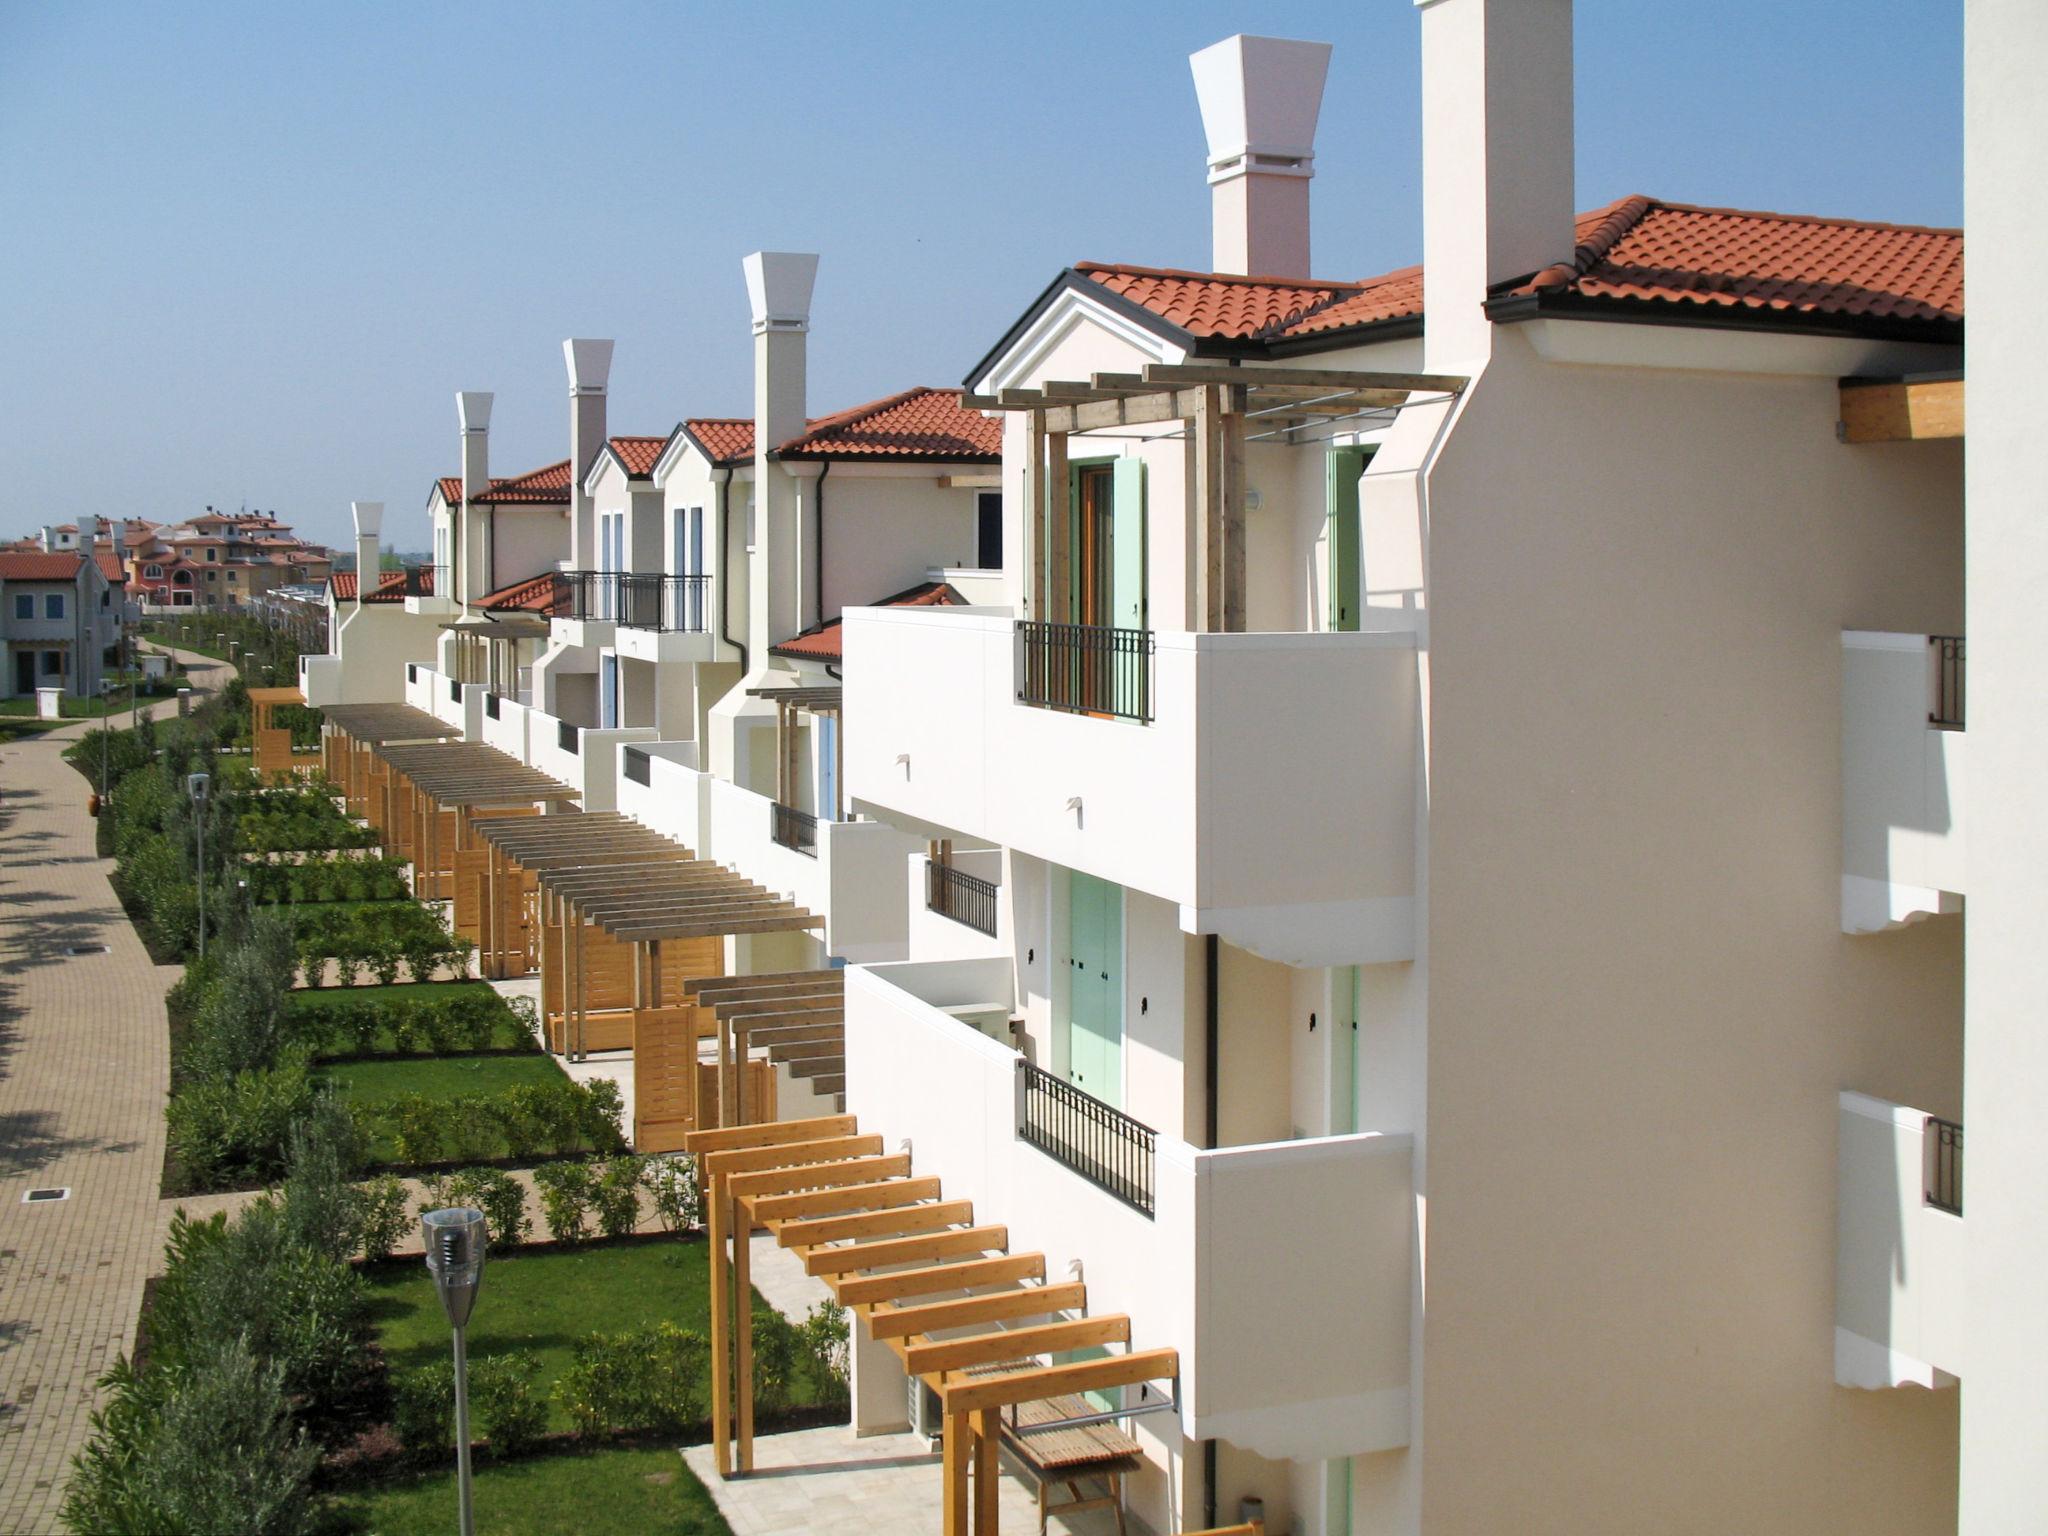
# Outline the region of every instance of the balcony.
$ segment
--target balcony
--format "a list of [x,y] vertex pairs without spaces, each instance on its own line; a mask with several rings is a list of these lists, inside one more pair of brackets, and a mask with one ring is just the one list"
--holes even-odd
[[431,616],[445,616],[459,611],[451,568],[443,564],[403,567],[394,585],[407,613]]
[[813,858],[817,858],[819,820],[816,816],[778,802],[770,802],[771,823],[770,834],[773,841],[779,846]]
[[[525,716],[526,763],[576,788],[581,796],[581,808],[586,811],[609,811],[618,807],[620,744],[650,741],[657,735],[653,727],[598,728],[560,719],[541,710],[531,708],[519,711]],[[519,707],[500,701],[501,718]]]
[[1913,1109],[1851,1091],[1839,1097],[1836,1314],[1836,1380],[1840,1385],[1863,1388],[1951,1386],[1957,1380],[1965,1315],[1962,1126]]
[[926,863],[925,909],[991,938],[997,937],[1000,886],[955,865],[927,859]]
[[618,603],[619,619],[613,642],[620,656],[657,663],[704,662],[727,659],[733,648],[720,638],[716,589],[709,575],[628,574],[619,580]]
[[1152,650],[1118,641],[1093,649],[1065,644],[1055,625],[1022,627],[1001,610],[957,609],[849,609],[845,620],[847,733],[844,784],[856,805],[1017,850],[1178,903],[1183,931],[1215,934],[1265,957],[1293,965],[1368,963],[1412,958],[1418,713],[1414,634],[1406,628],[1356,633],[1244,634],[1161,632],[1147,636]]
[[[1037,1067],[1025,1065],[1001,1026],[1014,1004],[1014,974],[1007,958],[860,966],[847,973],[847,1108],[891,1147],[908,1138],[917,1174],[943,1177],[949,1197],[973,1199],[977,1215],[1008,1224],[1013,1249],[1042,1248],[1054,1268],[1076,1259],[1085,1267],[1092,1311],[1138,1311],[1181,1353],[1184,1433],[1195,1438],[1221,1437],[1268,1458],[1311,1461],[1393,1448],[1409,1442],[1410,1299],[1414,1202],[1411,1137],[1367,1134],[1205,1150],[1148,1130],[1074,1089],[1056,1105]],[[1286,1255],[1286,1263],[1259,1263],[1256,1255]]]
[[1843,859],[1841,928],[1846,933],[1868,933],[1960,909],[1966,892],[1967,751],[1964,642],[1958,637],[1862,631],[1843,632]]

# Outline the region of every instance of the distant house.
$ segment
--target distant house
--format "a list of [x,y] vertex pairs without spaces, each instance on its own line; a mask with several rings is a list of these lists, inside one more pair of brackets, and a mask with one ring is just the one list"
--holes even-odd
[[0,668],[0,697],[28,697],[41,687],[61,687],[74,696],[87,697],[97,690],[107,656],[119,636],[120,610],[113,597],[113,588],[99,564],[74,550],[61,552],[8,550],[0,553],[0,646],[6,653]]

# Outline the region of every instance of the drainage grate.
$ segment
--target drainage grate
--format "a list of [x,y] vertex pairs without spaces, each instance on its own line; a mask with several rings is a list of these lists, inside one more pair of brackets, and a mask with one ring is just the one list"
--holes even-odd
[[111,953],[109,946],[103,944],[67,945],[62,952],[68,957],[78,957]]
[[43,1203],[69,1200],[71,1193],[70,1187],[46,1187],[28,1190],[23,1196],[22,1203]]

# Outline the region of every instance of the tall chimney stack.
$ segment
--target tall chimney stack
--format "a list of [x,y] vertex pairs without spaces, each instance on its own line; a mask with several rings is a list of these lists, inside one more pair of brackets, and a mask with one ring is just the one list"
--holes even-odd
[[1481,308],[1489,288],[1570,260],[1575,247],[1572,0],[1417,0],[1421,13],[1424,199],[1425,351],[1431,369],[1466,367],[1484,362],[1492,330]]
[[1212,266],[1217,272],[1296,277],[1311,276],[1309,180],[1313,177],[1314,139],[1331,51],[1331,44],[1238,34],[1192,54],[1190,61],[1208,145],[1208,179],[1212,193]]
[[356,574],[356,606],[360,607],[380,578],[380,532],[384,503],[372,501],[351,501],[351,510],[355,532]]
[[583,489],[584,477],[607,439],[607,385],[615,343],[609,339],[568,339],[562,343],[570,384],[571,550],[572,569],[590,570],[597,567],[593,502]]
[[755,364],[755,548],[749,564],[749,643],[751,655],[765,661],[768,648],[801,630],[801,530],[798,483],[770,460],[774,449],[807,429],[807,333],[818,255],[805,253],[755,252],[742,262],[750,302]]
[[477,532],[477,524],[488,519],[487,508],[472,509],[472,499],[484,495],[489,487],[489,428],[494,396],[493,392],[467,391],[456,394],[461,446],[462,503],[455,517],[447,562],[446,579],[452,589],[448,592],[436,591],[435,597],[450,597],[467,604],[472,593],[489,592],[489,586],[476,587],[476,555],[482,541]]

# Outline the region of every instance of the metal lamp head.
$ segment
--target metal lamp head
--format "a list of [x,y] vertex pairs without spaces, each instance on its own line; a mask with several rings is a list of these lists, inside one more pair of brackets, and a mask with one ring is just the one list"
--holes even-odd
[[474,1208],[445,1208],[424,1213],[421,1222],[426,1261],[445,1312],[453,1328],[465,1327],[473,1310],[482,1279],[487,1241],[485,1214]]
[[187,775],[187,787],[190,798],[195,801],[205,801],[208,797],[210,777],[206,772],[197,772]]

